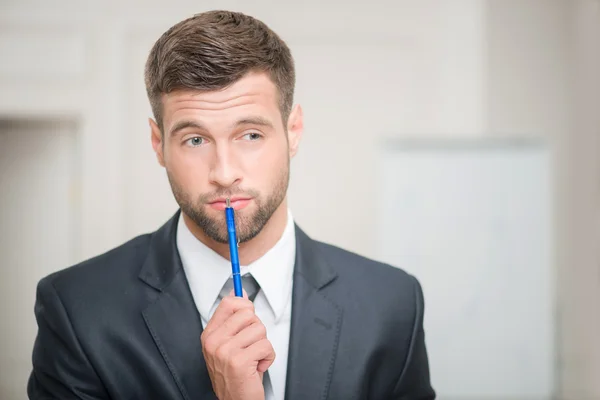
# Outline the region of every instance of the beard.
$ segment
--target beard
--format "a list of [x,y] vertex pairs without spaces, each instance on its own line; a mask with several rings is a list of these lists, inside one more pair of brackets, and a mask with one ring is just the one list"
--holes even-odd
[[228,235],[224,210],[219,216],[207,211],[209,203],[220,197],[231,197],[238,196],[251,197],[257,208],[253,212],[246,208],[235,212],[235,222],[237,239],[241,243],[251,240],[259,234],[270,219],[273,214],[279,207],[285,198],[289,182],[289,163],[277,177],[271,192],[266,196],[262,196],[257,190],[234,188],[222,188],[213,193],[201,195],[194,201],[179,183],[166,171],[175,198],[181,209],[207,236],[216,242],[224,244],[228,243]]

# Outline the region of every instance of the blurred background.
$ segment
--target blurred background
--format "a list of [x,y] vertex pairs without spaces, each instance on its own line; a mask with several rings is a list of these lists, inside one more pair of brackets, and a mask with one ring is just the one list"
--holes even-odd
[[0,399],[24,399],[36,326],[33,313],[36,284],[41,277],[103,252],[139,234],[156,230],[177,210],[167,180],[152,151],[147,118],[151,115],[143,82],[143,66],[151,45],[167,28],[192,14],[215,8],[233,9],[257,16],[278,32],[291,48],[297,67],[296,102],[304,106],[306,129],[298,156],[293,161],[289,202],[298,224],[313,237],[394,265],[416,275],[424,286],[426,305],[425,325],[433,382],[440,399],[485,400],[600,399],[600,0],[489,0],[255,1],[146,1],[0,0]]

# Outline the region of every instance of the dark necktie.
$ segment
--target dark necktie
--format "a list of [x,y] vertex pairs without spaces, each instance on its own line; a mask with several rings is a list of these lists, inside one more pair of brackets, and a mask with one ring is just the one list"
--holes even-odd
[[[249,300],[253,302],[261,289],[257,281],[248,273],[242,277],[242,286],[248,295]],[[265,392],[265,400],[270,400],[274,399],[274,394],[269,375],[267,370],[263,376],[263,384]],[[228,295],[233,289],[233,279],[230,277],[223,287],[219,295],[219,300]]]

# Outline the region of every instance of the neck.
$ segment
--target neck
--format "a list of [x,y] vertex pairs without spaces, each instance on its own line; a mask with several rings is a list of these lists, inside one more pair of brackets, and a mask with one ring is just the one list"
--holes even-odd
[[[280,205],[263,228],[259,234],[249,241],[239,244],[238,254],[240,265],[248,265],[257,260],[269,251],[279,240],[282,236],[287,223],[287,197]],[[182,217],[188,228],[197,239],[224,258],[230,259],[229,244],[217,242],[205,235],[202,229],[197,226],[184,212]]]

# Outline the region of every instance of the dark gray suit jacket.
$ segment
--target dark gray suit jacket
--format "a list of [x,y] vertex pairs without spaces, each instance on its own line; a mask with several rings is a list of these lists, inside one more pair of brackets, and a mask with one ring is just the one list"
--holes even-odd
[[[104,254],[41,279],[38,286],[35,313],[39,328],[33,351],[33,368],[27,390],[30,399],[215,399],[202,352],[200,340],[202,326],[175,246],[178,213],[156,232],[138,237]],[[431,386],[423,328],[424,303],[421,287],[415,278],[399,269],[378,263],[332,246],[312,240],[296,225],[297,251],[294,278],[291,330],[285,400],[340,399],[397,399],[428,400],[436,398]]]

